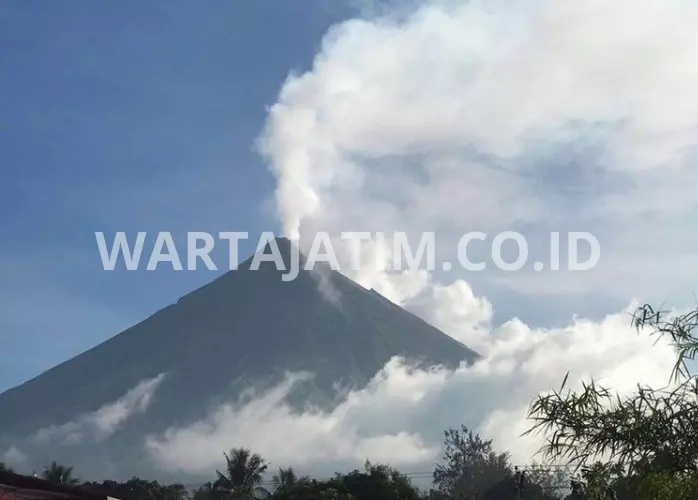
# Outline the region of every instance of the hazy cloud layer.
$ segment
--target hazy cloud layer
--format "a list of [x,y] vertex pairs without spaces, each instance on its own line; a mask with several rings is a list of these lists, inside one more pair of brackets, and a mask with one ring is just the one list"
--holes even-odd
[[101,441],[111,436],[133,416],[145,412],[153,401],[155,392],[165,377],[165,374],[161,374],[154,378],[142,381],[118,400],[104,405],[95,411],[82,415],[71,421],[60,425],[56,425],[38,430],[32,438],[35,443],[61,445],[83,443],[90,440]]
[[16,446],[12,446],[4,452],[0,457],[0,461],[11,467],[19,467],[24,465],[28,459],[28,456],[17,447]]
[[[284,400],[297,385],[307,381],[308,374],[291,374],[284,383],[242,404],[231,404],[220,407],[206,419],[184,429],[170,429],[161,436],[148,438],[146,448],[160,465],[166,468],[194,473],[209,473],[220,465],[223,443],[229,443],[233,446],[247,446],[276,463],[293,463],[301,467],[324,462],[361,462],[368,457],[407,464],[430,458],[436,450],[428,448],[419,436],[398,430],[394,434],[380,433],[362,434],[365,430],[356,425],[357,411],[364,403],[355,398],[363,398],[375,402],[380,395],[367,391],[353,395],[331,412],[313,410],[303,413],[294,412]],[[406,394],[385,394],[400,403]]]

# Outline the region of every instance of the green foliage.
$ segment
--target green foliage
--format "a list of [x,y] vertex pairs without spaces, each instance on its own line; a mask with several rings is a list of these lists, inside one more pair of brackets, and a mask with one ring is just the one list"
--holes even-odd
[[443,463],[436,466],[433,475],[433,482],[437,491],[443,494],[467,496],[471,498],[476,498],[500,481],[513,479],[513,470],[507,453],[498,453],[494,451],[491,440],[485,440],[462,425],[460,430],[454,429],[448,429],[445,433]]
[[268,492],[259,486],[262,481],[262,477],[268,466],[261,456],[244,448],[236,448],[231,450],[230,454],[224,453],[226,464],[225,473],[216,470],[218,477],[212,488],[223,493],[222,497],[232,500],[244,500],[268,497]]
[[388,500],[419,500],[419,492],[413,487],[409,478],[395,469],[385,465],[374,465],[367,461],[363,473],[356,470],[341,477],[341,482],[347,492],[358,500],[377,498]]
[[222,500],[223,496],[224,496],[222,492],[214,488],[213,483],[208,482],[193,491],[190,497],[193,500]]
[[543,464],[539,464],[533,463],[526,471],[526,482],[539,486],[543,495],[550,497],[559,497],[562,492],[569,489],[572,478],[565,468],[557,467],[549,467]]
[[[277,500],[417,500],[421,498],[419,491],[412,485],[408,477],[396,470],[386,465],[375,465],[367,461],[363,471],[355,470],[345,474],[337,474],[334,478],[324,481],[309,480],[301,478],[294,481],[287,481],[287,486],[276,488],[271,498]],[[274,483],[279,485],[281,477],[279,477]]]
[[79,480],[73,476],[73,466],[65,466],[53,460],[49,466],[45,466],[42,475],[43,478],[55,484],[68,485],[74,485],[79,484]]
[[183,485],[179,484],[165,485],[161,484],[156,481],[149,481],[141,479],[137,477],[135,477],[125,482],[120,482],[109,480],[104,481],[101,483],[85,483],[85,486],[92,486],[107,495],[124,500],[183,500],[187,498],[187,492]]
[[564,379],[560,390],[539,397],[532,402],[528,415],[534,422],[529,432],[539,432],[547,435],[547,443],[540,449],[546,458],[575,465],[580,472],[575,479],[570,499],[605,500],[614,498],[640,500],[697,498],[695,494],[698,482],[698,378],[688,370],[686,361],[695,359],[698,352],[698,339],[694,333],[698,324],[698,310],[685,314],[671,315],[644,305],[633,316],[633,324],[639,330],[649,328],[651,335],[669,338],[677,353],[677,360],[669,385],[659,389],[639,386],[634,394],[623,398],[592,381],[584,383],[580,392],[564,391],[568,376]]
[[571,482],[572,493],[567,497],[570,500],[615,500],[618,496],[618,491],[624,478],[622,469],[616,464],[606,464],[601,462],[597,462],[588,466],[584,466],[579,469],[579,473]]
[[695,500],[698,496],[698,477],[694,474],[674,474],[657,472],[659,473],[651,473],[644,477],[635,488],[636,498],[649,499],[676,500]]
[[277,474],[276,473],[272,479],[272,483],[276,496],[284,493],[310,484],[310,479],[306,476],[298,477],[293,468],[289,466],[286,468],[280,467]]
[[652,472],[628,475],[616,464],[598,462],[592,465],[581,468],[581,473],[573,481],[573,492],[564,500],[686,500],[698,498],[698,482],[694,474],[683,474]]

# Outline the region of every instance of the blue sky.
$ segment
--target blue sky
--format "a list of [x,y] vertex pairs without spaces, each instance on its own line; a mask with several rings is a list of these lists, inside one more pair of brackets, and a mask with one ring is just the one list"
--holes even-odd
[[[274,179],[252,147],[264,123],[266,106],[271,105],[290,70],[307,68],[327,27],[349,13],[339,2],[308,1],[202,2],[171,1],[73,2],[7,1],[0,4],[0,171],[0,229],[0,339],[5,353],[0,361],[0,390],[11,387],[107,338],[214,277],[212,272],[189,273],[102,271],[93,232],[135,231],[258,231],[278,228],[267,204],[274,187]],[[252,252],[251,243],[241,245],[241,253]]]

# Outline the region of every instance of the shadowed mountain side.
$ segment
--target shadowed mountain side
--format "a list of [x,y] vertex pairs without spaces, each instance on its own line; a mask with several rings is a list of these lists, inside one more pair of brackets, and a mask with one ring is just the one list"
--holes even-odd
[[[273,262],[264,262],[257,271],[249,270],[251,258],[241,266],[183,297],[179,301],[90,350],[45,372],[38,377],[0,395],[0,446],[8,435],[25,436],[52,425],[60,425],[117,400],[140,383],[164,374],[145,413],[129,420],[123,431],[119,431],[119,447],[139,441],[145,433],[161,431],[172,425],[181,425],[202,418],[209,409],[236,397],[253,382],[273,383],[281,379],[285,371],[304,371],[316,374],[312,384],[294,398],[296,404],[309,403],[325,406],[331,405],[335,397],[334,383],[351,387],[364,385],[394,356],[398,355],[430,365],[437,364],[453,367],[463,361],[472,362],[479,357],[475,352],[374,292],[363,288],[339,273],[328,270],[324,277],[339,296],[339,302],[327,300],[320,291],[317,275],[302,270],[296,280],[284,282]],[[287,263],[291,249],[289,240],[277,239],[278,245]]]

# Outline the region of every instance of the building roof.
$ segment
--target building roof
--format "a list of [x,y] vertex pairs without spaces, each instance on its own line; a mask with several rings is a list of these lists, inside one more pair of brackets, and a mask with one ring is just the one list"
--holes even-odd
[[107,495],[93,489],[79,486],[58,485],[36,477],[25,476],[4,471],[0,471],[0,500],[107,500]]
[[63,493],[29,489],[24,489],[9,487],[4,485],[0,485],[0,500],[72,500],[73,497],[67,494]]

